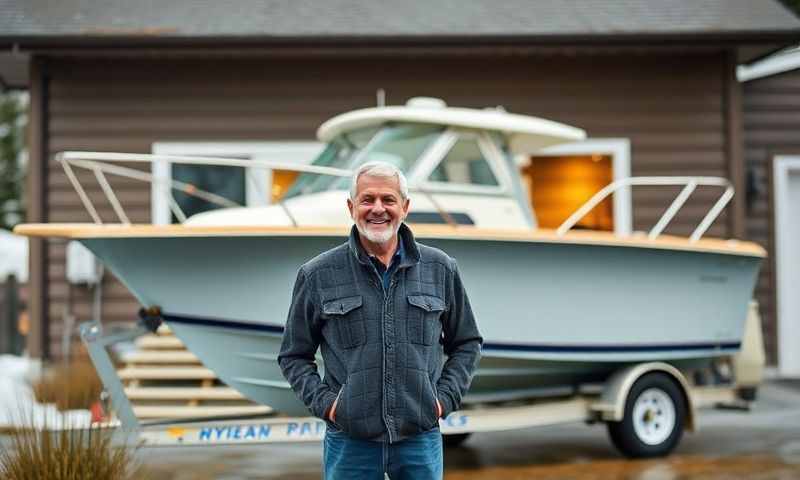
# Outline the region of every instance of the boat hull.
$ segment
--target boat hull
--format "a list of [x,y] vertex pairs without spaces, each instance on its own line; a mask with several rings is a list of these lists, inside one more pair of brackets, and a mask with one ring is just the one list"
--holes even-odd
[[[602,380],[622,365],[650,360],[667,361],[681,366],[698,365],[739,350],[749,301],[756,279],[760,257],[689,250],[549,242],[432,238],[419,241],[442,249],[457,259],[484,341],[481,363],[470,390],[469,400],[499,400],[546,393],[554,388]],[[81,240],[130,290],[142,305],[160,307],[168,324],[188,347],[226,383],[254,400],[290,414],[307,413],[283,379],[276,360],[297,268],[311,257],[346,240],[341,236],[256,235],[218,236],[89,238]]]

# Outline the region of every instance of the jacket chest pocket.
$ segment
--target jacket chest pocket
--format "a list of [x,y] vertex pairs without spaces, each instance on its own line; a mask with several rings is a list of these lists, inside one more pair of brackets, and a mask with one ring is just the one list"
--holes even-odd
[[407,326],[407,331],[410,342],[418,344],[431,345],[437,342],[441,333],[441,324],[440,317],[445,307],[444,301],[440,298],[428,295],[407,295],[409,306]]
[[336,334],[336,340],[341,348],[352,348],[366,343],[366,328],[363,311],[363,299],[361,295],[341,298],[328,301],[323,304],[323,313],[327,317],[328,321],[333,322]]

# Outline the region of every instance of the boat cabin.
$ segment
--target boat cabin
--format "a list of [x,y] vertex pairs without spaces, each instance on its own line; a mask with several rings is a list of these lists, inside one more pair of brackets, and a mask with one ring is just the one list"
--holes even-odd
[[[575,185],[562,191],[553,182],[563,181],[580,172],[587,159],[579,157],[543,156],[532,163],[529,156],[545,147],[585,139],[584,130],[535,117],[511,114],[499,107],[483,110],[447,107],[440,99],[413,98],[404,106],[369,108],[346,113],[330,119],[318,129],[318,138],[327,144],[313,162],[312,166],[351,171],[367,161],[383,161],[395,165],[406,174],[412,195],[412,208],[407,221],[411,223],[473,225],[488,228],[554,228],[599,189],[610,182],[610,159],[605,159],[606,172],[595,158],[589,161],[596,171],[576,178],[589,186],[571,202],[558,197],[575,196]],[[292,222],[302,225],[335,224],[349,222],[343,204],[351,183],[350,176],[321,175],[315,172],[280,171],[272,178],[283,183],[283,194],[275,199],[281,206],[217,210],[196,215],[189,219],[189,224],[288,224]],[[613,230],[610,219],[600,229]],[[610,210],[609,205],[603,205],[598,211]],[[538,210],[539,201],[543,203],[542,215]],[[587,216],[584,222],[592,222],[593,217]],[[520,160],[528,163],[521,168]],[[587,228],[599,226],[591,223]]]

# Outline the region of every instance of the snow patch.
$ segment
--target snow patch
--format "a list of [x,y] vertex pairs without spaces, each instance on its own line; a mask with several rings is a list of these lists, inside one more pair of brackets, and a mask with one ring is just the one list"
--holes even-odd
[[41,367],[39,362],[28,358],[9,355],[0,355],[0,427],[31,427],[39,429],[80,428],[88,428],[91,424],[91,413],[87,410],[58,411],[54,405],[37,403],[30,383],[40,375]]

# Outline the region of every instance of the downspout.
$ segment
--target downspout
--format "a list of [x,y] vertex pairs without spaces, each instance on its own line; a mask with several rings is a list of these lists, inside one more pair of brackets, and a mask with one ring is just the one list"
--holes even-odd
[[[40,56],[31,56],[29,86],[30,95],[29,110],[28,141],[29,156],[27,178],[27,192],[26,221],[30,223],[46,223],[48,219],[46,186],[48,182],[48,123],[49,83],[46,59]],[[27,349],[30,357],[45,360],[50,358],[50,335],[48,306],[49,302],[48,262],[48,245],[46,240],[41,238],[29,238],[29,310],[30,328],[27,340]]]
[[736,192],[732,200],[727,219],[728,225],[727,233],[729,238],[744,239],[746,234],[745,223],[746,212],[745,207],[745,167],[743,153],[742,99],[742,88],[736,76],[737,60],[737,52],[736,48],[725,50],[725,55],[723,71],[723,105],[725,149],[728,176]]

